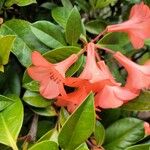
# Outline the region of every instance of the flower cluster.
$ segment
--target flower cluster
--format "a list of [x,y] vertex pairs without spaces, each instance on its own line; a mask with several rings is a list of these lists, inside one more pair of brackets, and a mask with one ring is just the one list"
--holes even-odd
[[[94,93],[95,99],[95,108],[101,109],[110,108],[116,108],[133,99],[139,95],[141,90],[150,88],[150,60],[143,65],[139,65],[134,62],[119,52],[112,52],[112,56],[124,67],[128,74],[125,86],[122,86],[121,83],[116,82],[111,73],[108,67],[104,61],[100,59],[96,50],[100,49],[93,41],[88,43],[84,47],[86,54],[86,62],[83,70],[78,77],[70,77],[66,78],[65,73],[69,68],[72,64],[76,62],[78,58],[78,54],[73,54],[69,57],[63,61],[55,64],[48,62],[41,54],[36,51],[32,53],[32,60],[33,66],[29,67],[27,70],[31,78],[39,82],[40,86],[40,94],[44,97],[48,99],[56,99],[55,104],[59,106],[65,106],[71,112],[84,100],[91,91]],[[140,48],[144,46],[144,41],[146,38],[150,38],[150,32],[149,28],[150,24],[150,11],[149,7],[142,2],[132,7],[129,19],[128,21],[115,25],[108,25],[105,31],[110,32],[127,32],[132,43],[135,48]],[[64,86],[74,87],[74,92],[69,93],[65,90]]]

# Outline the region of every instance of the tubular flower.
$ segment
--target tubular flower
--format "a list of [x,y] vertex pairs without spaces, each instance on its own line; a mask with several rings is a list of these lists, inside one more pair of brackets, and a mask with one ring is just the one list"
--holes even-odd
[[34,80],[38,81],[40,85],[40,89],[39,90],[41,95],[46,98],[49,99],[56,98],[59,94],[64,95],[66,94],[63,84],[64,83],[65,73],[70,66],[78,59],[78,56],[75,54],[73,54],[69,57],[63,61],[59,63],[53,64],[47,61],[39,52],[35,51],[32,54],[32,60],[33,66],[29,67],[27,70],[28,73],[30,77]]
[[96,94],[95,99],[95,105],[96,107],[107,108],[116,108],[122,105],[123,103],[133,99],[134,98],[138,96],[137,94],[133,93],[127,89],[123,87],[116,86],[112,86],[106,85],[100,92]]
[[67,108],[69,112],[73,112],[77,106],[79,106],[82,102],[87,96],[88,94],[85,89],[84,86],[83,88],[79,88],[75,91],[64,96],[58,96],[57,100],[55,104],[59,106],[63,106],[67,107]]
[[150,124],[146,122],[144,122],[144,127],[145,133],[146,135],[150,135]]
[[83,71],[78,78],[68,78],[65,80],[65,84],[69,86],[76,87],[85,87],[87,91],[91,91],[97,92],[103,88],[106,84],[113,85],[120,85],[119,83],[115,82],[115,81],[104,61],[99,61],[98,63],[96,62],[95,53],[95,47],[94,43],[89,43],[87,46],[87,54],[86,63]]
[[143,65],[139,65],[135,63],[129,59],[119,52],[117,52],[114,54],[114,58],[123,66],[124,66],[128,73],[127,81],[125,87],[129,89],[134,91],[134,90],[136,91],[141,89],[145,89],[146,87],[146,89],[150,88],[150,61],[149,61],[142,66]]
[[148,38],[150,38],[150,29],[149,31],[150,23],[150,8],[142,2],[139,4],[137,4],[133,6],[130,12],[129,20],[119,24],[115,25],[111,25],[107,26],[107,31],[110,32],[124,32],[128,33],[129,38],[134,48],[139,49],[137,48],[142,48],[144,45],[144,40]]

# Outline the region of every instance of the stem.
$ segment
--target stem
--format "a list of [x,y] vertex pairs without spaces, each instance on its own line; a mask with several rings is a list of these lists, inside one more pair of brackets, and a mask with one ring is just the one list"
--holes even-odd
[[100,37],[107,33],[107,28],[103,31],[90,42],[94,42],[92,43],[96,42],[99,38],[100,40]]
[[105,51],[112,54],[115,54],[115,52],[108,48],[102,47],[101,47],[98,45],[96,45],[96,47]]
[[34,115],[30,129],[30,130],[28,134],[30,137],[30,141],[35,141],[36,139],[37,130],[38,120],[38,116],[39,115],[35,114]]
[[77,56],[79,56],[85,52],[87,50],[84,48],[80,50],[77,54]]

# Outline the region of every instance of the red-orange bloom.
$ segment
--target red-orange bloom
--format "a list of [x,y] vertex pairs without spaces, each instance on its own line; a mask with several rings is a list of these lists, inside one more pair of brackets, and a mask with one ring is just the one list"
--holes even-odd
[[120,106],[125,102],[131,100],[139,95],[134,93],[133,93],[127,89],[123,87],[116,86],[112,86],[106,85],[97,95],[96,93],[95,100],[95,106],[98,107],[98,106],[102,108],[116,108]]
[[134,91],[138,90],[143,89],[147,88],[146,89],[150,88],[150,65],[149,61],[142,66],[143,65],[139,65],[135,63],[119,52],[118,52],[114,54],[114,58],[117,60],[118,60],[119,63],[124,66],[128,73],[127,81],[125,87],[126,87],[131,90],[136,90]]
[[87,96],[88,94],[85,89],[84,86],[83,88],[79,88],[75,91],[64,96],[58,96],[57,100],[55,104],[59,106],[63,106],[67,107],[67,108],[69,112],[73,112],[77,106],[79,106],[82,102]]
[[146,122],[144,122],[144,127],[145,133],[146,135],[150,135],[150,124]]
[[40,94],[44,97],[49,99],[56,98],[59,94],[64,95],[66,94],[63,84],[64,83],[65,73],[70,66],[78,59],[78,56],[75,54],[72,55],[65,60],[59,63],[53,64],[47,61],[39,52],[35,51],[32,54],[32,62],[34,66],[29,67],[27,70],[28,73],[30,77],[34,80],[38,81],[40,84]]
[[86,63],[84,69],[78,78],[69,78],[65,80],[66,85],[74,87],[82,87],[84,86],[88,92],[92,90],[93,92],[97,92],[103,88],[106,84],[113,85],[121,85],[115,81],[111,73],[106,65],[104,61],[102,61],[96,62],[95,50],[95,46],[94,43],[88,43],[87,48],[87,54]]
[[142,48],[144,45],[144,40],[148,38],[150,38],[150,29],[149,31],[150,23],[150,8],[142,2],[139,4],[137,4],[133,6],[130,13],[129,20],[119,24],[114,25],[110,25],[107,27],[107,31],[110,32],[124,32],[128,33],[128,35],[134,48],[139,49],[137,48]]

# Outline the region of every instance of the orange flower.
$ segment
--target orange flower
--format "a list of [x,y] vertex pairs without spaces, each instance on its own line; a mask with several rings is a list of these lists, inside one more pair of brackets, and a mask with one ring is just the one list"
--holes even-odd
[[127,89],[123,87],[116,86],[112,86],[106,85],[97,95],[96,93],[95,100],[95,106],[98,107],[98,106],[102,108],[116,108],[120,106],[125,102],[131,100],[139,95],[134,93],[133,93]]
[[111,25],[107,26],[107,31],[110,32],[124,32],[128,33],[128,35],[134,48],[139,49],[137,48],[142,48],[144,45],[144,40],[148,38],[150,38],[150,28],[149,30],[150,24],[150,8],[142,2],[139,4],[137,4],[133,6],[130,13],[129,20],[119,24],[115,25]]
[[104,61],[102,61],[96,62],[95,50],[95,46],[94,43],[88,43],[87,46],[87,54],[86,63],[84,69],[78,78],[66,78],[65,83],[66,85],[74,87],[82,87],[84,86],[88,92],[92,90],[93,92],[97,92],[103,88],[106,84],[113,85],[120,85],[120,83],[117,83],[114,79],[111,73],[106,65]]
[[126,87],[131,90],[136,91],[141,89],[145,89],[146,87],[146,89],[150,88],[150,61],[149,61],[142,66],[143,65],[139,65],[135,63],[119,52],[116,52],[114,55],[114,57],[120,64],[124,66],[128,73],[127,81],[125,87]]
[[73,112],[76,108],[76,107],[80,105],[85,98],[86,98],[88,94],[85,89],[84,86],[83,88],[79,88],[73,92],[68,94],[64,96],[58,96],[57,100],[55,104],[59,106],[63,106],[67,107],[67,108],[69,112]]
[[65,73],[70,66],[78,59],[78,56],[75,54],[72,55],[65,60],[59,63],[53,64],[52,64],[45,59],[39,52],[35,51],[32,54],[32,62],[34,66],[29,67],[27,70],[28,73],[30,77],[34,80],[38,81],[40,84],[40,94],[44,97],[48,99],[56,98],[59,94],[64,95],[66,94],[63,84],[64,83]]
[[150,124],[146,122],[144,122],[144,127],[145,133],[146,135],[150,135]]

